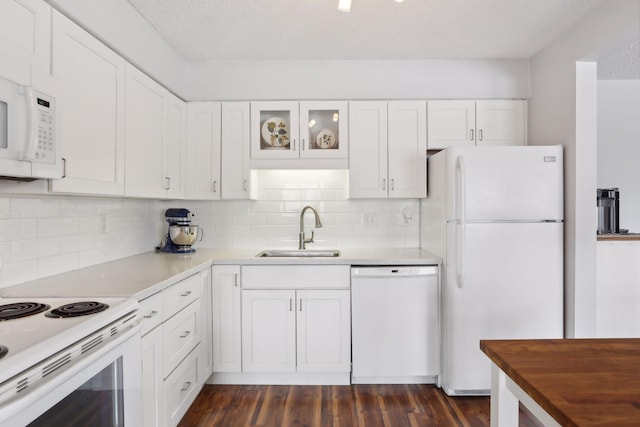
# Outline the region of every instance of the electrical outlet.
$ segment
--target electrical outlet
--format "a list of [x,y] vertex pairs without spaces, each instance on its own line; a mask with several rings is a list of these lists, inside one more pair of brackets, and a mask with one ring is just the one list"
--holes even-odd
[[104,234],[105,233],[109,232],[109,219],[107,213],[101,213],[99,216],[100,220],[101,230]]
[[363,223],[364,227],[373,227],[377,225],[377,215],[374,213],[365,213],[363,216]]
[[403,222],[402,226],[409,226],[413,224],[413,213],[408,207],[404,206],[401,211]]

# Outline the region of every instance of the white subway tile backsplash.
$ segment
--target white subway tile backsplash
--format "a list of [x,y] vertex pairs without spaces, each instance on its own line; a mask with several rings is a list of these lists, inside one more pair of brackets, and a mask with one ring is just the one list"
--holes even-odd
[[[133,199],[45,195],[0,197],[0,252],[4,265],[0,273],[0,287],[7,286],[152,250],[160,244],[167,231],[164,213],[167,208],[186,208],[195,214],[193,223],[202,227],[203,239],[195,244],[195,248],[228,248],[261,250],[271,248],[298,248],[299,216],[303,206],[310,205],[317,209],[324,226],[314,229],[313,215],[307,211],[304,220],[307,237],[314,230],[315,241],[309,248],[353,249],[379,247],[420,247],[420,224],[424,217],[418,199],[347,200],[349,174],[345,171],[256,171],[253,186],[259,200],[207,201],[160,201]],[[365,224],[365,214],[375,216],[375,224]],[[106,219],[107,230],[103,230],[103,219]]]
[[19,240],[11,242],[11,258],[12,262],[17,262],[53,256],[60,253],[60,238],[52,237],[50,238],[42,238],[26,240]]
[[0,219],[10,218],[11,213],[10,204],[10,199],[8,198],[0,198]]
[[60,199],[56,198],[37,198],[12,198],[10,209],[12,218],[47,218],[60,217]]
[[79,231],[79,224],[77,218],[47,218],[43,219],[38,219],[38,237],[44,237],[61,236],[73,234],[77,234]]
[[0,221],[0,241],[4,241],[23,240],[35,238],[38,236],[37,231],[37,220],[33,219],[4,219]]

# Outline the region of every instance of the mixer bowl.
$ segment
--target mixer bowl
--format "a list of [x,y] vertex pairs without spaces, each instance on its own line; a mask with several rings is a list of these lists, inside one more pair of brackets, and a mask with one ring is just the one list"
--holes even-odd
[[194,244],[198,236],[199,232],[199,228],[197,225],[185,226],[173,225],[169,227],[169,236],[171,240],[175,245],[184,246],[190,246]]

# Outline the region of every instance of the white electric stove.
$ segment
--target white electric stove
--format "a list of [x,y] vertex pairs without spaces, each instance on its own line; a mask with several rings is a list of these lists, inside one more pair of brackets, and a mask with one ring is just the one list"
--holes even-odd
[[[127,401],[123,398],[133,394],[126,389],[138,389],[138,380],[123,388],[122,383],[132,369],[139,371],[139,338],[138,301],[130,298],[101,297],[97,298],[0,298],[0,425],[9,422],[18,425],[32,422],[36,425],[40,415],[49,419],[45,423],[57,418],[55,406],[67,401],[67,410],[75,408],[72,390],[100,389],[90,382],[104,384],[104,375],[113,380],[114,389],[110,392],[113,402],[113,425],[130,417],[122,411],[123,401],[130,409],[137,399]],[[95,378],[84,377],[95,366]],[[45,395],[51,402],[44,404],[40,401],[46,401]],[[29,418],[23,418],[26,412],[30,412]],[[106,354],[108,358],[98,363]],[[105,375],[107,366],[111,371]],[[67,388],[65,393],[58,391]]]

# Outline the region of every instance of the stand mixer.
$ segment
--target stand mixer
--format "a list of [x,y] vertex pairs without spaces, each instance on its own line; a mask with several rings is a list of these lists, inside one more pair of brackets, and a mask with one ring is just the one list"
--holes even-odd
[[197,225],[191,225],[191,219],[194,215],[189,210],[180,208],[170,208],[165,211],[165,218],[169,225],[168,232],[159,251],[171,253],[192,253],[196,251],[191,246],[195,243],[201,231]]

